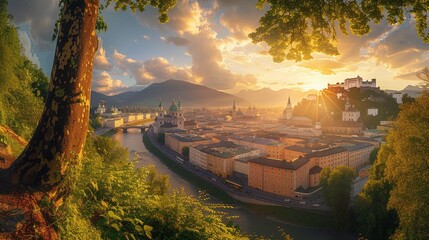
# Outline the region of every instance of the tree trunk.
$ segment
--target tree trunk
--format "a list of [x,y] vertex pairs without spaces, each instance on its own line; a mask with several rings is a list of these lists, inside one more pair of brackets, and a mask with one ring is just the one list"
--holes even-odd
[[49,88],[49,92],[41,119],[32,138],[26,148],[7,171],[7,176],[11,184],[36,191],[46,191],[55,190],[66,174],[71,168],[79,163],[86,137],[88,126],[93,59],[98,46],[95,28],[98,12],[99,0],[67,0],[60,20],[60,27],[57,38],[57,43]]

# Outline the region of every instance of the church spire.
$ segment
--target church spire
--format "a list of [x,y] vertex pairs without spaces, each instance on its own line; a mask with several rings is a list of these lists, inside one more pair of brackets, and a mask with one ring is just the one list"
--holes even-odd
[[288,98],[287,107],[291,107],[291,103],[290,96]]
[[236,111],[236,106],[235,99],[233,99],[233,111]]

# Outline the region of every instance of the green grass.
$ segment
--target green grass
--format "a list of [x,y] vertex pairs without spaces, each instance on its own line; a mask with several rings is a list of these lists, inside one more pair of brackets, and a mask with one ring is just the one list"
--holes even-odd
[[224,202],[229,204],[238,202],[226,193],[207,181],[202,181],[200,177],[189,171],[185,169],[179,164],[168,157],[157,148],[153,145],[146,131],[143,136],[143,142],[147,150],[156,156],[161,162],[168,167],[178,175],[184,179],[190,182],[192,185],[204,190],[209,194]]

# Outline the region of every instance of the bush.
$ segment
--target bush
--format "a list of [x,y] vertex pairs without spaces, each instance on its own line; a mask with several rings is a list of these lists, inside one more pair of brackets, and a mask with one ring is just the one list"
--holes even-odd
[[133,162],[128,161],[128,152],[111,139],[98,137],[94,140],[88,139],[86,146],[81,170],[77,170],[72,174],[71,187],[69,197],[55,214],[60,237],[66,239],[72,238],[77,239],[177,239],[248,239],[235,228],[224,224],[223,220],[228,218],[222,209],[229,206],[214,206],[207,203],[205,195],[198,199],[188,196],[182,191],[167,192],[168,186],[167,178],[158,174],[153,167],[136,168]]

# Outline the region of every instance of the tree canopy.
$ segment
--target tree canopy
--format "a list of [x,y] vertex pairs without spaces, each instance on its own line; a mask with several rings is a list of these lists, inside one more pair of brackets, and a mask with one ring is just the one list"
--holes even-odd
[[334,210],[335,215],[337,222],[337,227],[345,229],[347,226],[348,214],[351,197],[353,180],[357,176],[354,170],[348,167],[344,166],[339,166],[333,169],[328,168],[324,168],[321,173],[321,185],[323,188],[323,193],[326,204]]
[[269,4],[269,9],[259,21],[260,25],[250,36],[254,43],[261,42],[266,42],[270,48],[269,53],[275,62],[281,62],[285,59],[299,61],[312,59],[312,53],[318,52],[330,55],[338,55],[337,43],[338,39],[337,35],[339,31],[346,35],[350,32],[355,35],[360,36],[370,33],[370,22],[379,23],[386,16],[387,22],[391,25],[401,24],[411,15],[415,22],[415,27],[418,34],[424,42],[429,43],[428,16],[429,2],[416,0],[379,1],[373,0],[354,0],[346,1],[324,0],[259,0],[257,5],[260,9]]
[[429,206],[429,200],[428,196],[429,188],[429,110],[429,94],[426,92],[413,103],[406,104],[401,111],[394,129],[389,133],[390,137],[389,140],[393,150],[387,159],[386,166],[386,177],[393,185],[389,200],[388,207],[396,209],[400,220],[400,226],[394,237],[400,239],[427,239],[429,235],[428,218],[429,220],[429,209],[425,206]]

